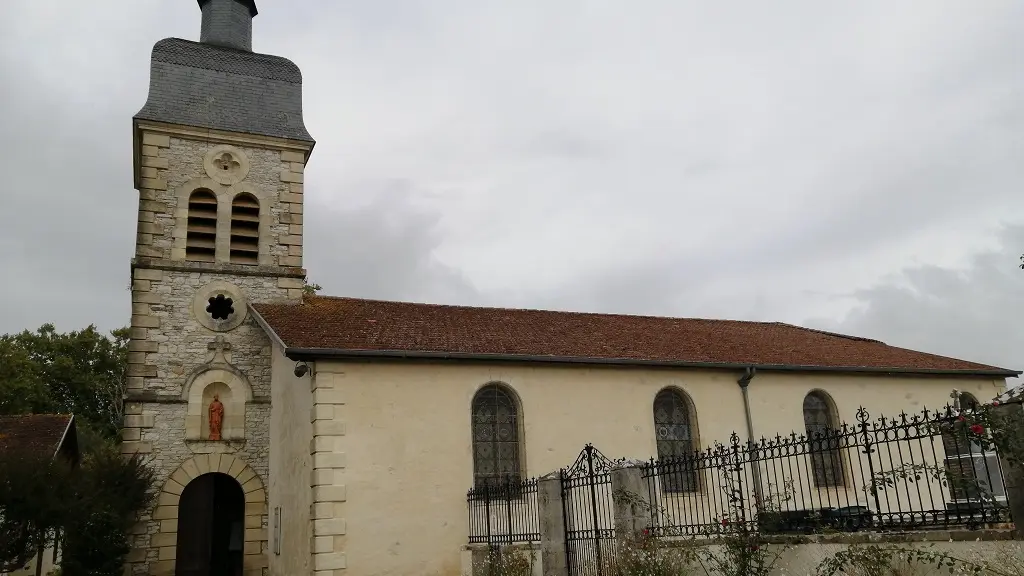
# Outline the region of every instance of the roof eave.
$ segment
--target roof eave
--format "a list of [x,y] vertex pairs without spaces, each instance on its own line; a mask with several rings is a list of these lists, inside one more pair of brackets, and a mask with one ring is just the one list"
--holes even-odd
[[54,452],[51,458],[55,458],[59,453],[65,442],[74,422],[74,414],[72,414],[68,420],[60,439],[57,444]]
[[282,345],[286,357],[293,360],[337,359],[361,360],[376,359],[535,363],[618,366],[631,366],[736,370],[751,368],[763,371],[892,374],[930,376],[1007,378],[1020,376],[1022,372],[996,368],[969,370],[865,367],[861,366],[835,367],[803,365],[735,363],[651,360],[620,358],[594,358],[539,355],[460,353],[428,351],[388,350],[361,350],[317,348],[286,347],[265,321],[256,312],[257,320]]

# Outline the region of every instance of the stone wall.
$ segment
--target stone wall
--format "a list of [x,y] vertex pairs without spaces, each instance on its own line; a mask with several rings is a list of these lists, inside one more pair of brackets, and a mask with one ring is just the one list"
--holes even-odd
[[[907,549],[915,549],[937,554],[946,554],[971,562],[987,561],[1007,568],[1010,574],[1024,566],[1024,543],[1014,539],[1012,532],[993,530],[973,531],[935,531],[888,535],[872,534],[853,535],[837,534],[826,537],[797,539],[782,550],[779,544],[767,545],[782,552],[773,568],[772,574],[777,576],[798,575],[814,575],[819,564],[828,557],[851,546],[883,546],[894,545]],[[462,548],[462,576],[486,576],[488,555],[492,553],[487,544],[469,544]],[[566,576],[565,566],[554,567],[545,565],[538,543],[518,543],[510,546],[523,552],[530,561],[532,576]],[[915,564],[901,566],[887,574],[898,574],[902,576],[929,576],[945,572],[949,569]],[[706,572],[701,566],[693,566],[692,573],[696,575],[710,574],[716,576],[720,573],[713,570]]]
[[[137,252],[132,268],[132,315],[123,452],[145,454],[156,473],[158,496],[154,508],[143,513],[135,529],[129,574],[173,574],[175,568],[178,500],[190,480],[205,473],[220,472],[236,478],[245,493],[245,569],[247,576],[266,573],[268,513],[266,489],[269,467],[271,404],[271,342],[249,313],[249,303],[302,300],[302,171],[305,152],[279,141],[193,131],[185,127],[141,129],[136,178],[140,194]],[[216,251],[212,262],[188,262],[185,253],[189,195],[201,187],[217,195]],[[231,205],[234,197],[245,191],[259,200],[259,257],[253,266],[230,262]],[[210,441],[207,409],[214,393],[224,405],[224,438]],[[211,299],[219,299],[226,317],[210,314]]]
[[[230,198],[242,191],[253,193],[261,200],[261,216],[266,216],[261,234],[261,252],[260,267],[271,266],[301,268],[302,245],[304,153],[300,150],[282,148],[278,142],[229,139],[215,140],[196,133],[190,138],[144,131],[139,161],[138,183],[140,194],[139,221],[137,232],[137,257],[184,261],[185,235],[183,218],[187,218],[187,198],[195,189],[206,188],[229,199],[220,203],[217,262],[228,263],[226,230],[230,216]],[[220,174],[213,165],[218,152],[232,154],[239,165],[232,175]]]

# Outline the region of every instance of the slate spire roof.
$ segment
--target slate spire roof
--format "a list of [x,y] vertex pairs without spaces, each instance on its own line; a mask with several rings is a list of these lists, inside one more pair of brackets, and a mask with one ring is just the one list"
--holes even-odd
[[253,304],[257,321],[284,346],[289,358],[364,357],[462,359],[573,363],[670,365],[715,368],[755,367],[760,369],[911,373],[1004,378],[1021,374],[1012,370],[890,346],[876,340],[821,331],[777,322],[756,322],[440,305],[332,297],[310,296],[301,304]]
[[255,3],[250,0],[199,0],[202,10],[201,43],[172,37],[157,42],[152,51],[149,94],[145,105],[134,117],[135,121],[151,121],[315,143],[304,125],[302,111],[302,79],[299,67],[285,58],[251,52],[251,19],[256,13]]

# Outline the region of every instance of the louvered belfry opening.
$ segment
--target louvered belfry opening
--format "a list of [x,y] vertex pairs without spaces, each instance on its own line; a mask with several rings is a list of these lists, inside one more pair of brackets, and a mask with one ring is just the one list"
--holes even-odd
[[253,265],[258,264],[259,244],[259,218],[260,208],[258,200],[250,194],[243,193],[236,196],[232,204],[230,250],[230,262],[235,263]]
[[216,241],[217,209],[217,199],[213,192],[204,189],[193,192],[189,198],[186,243],[186,259],[194,261],[211,262],[215,261]]

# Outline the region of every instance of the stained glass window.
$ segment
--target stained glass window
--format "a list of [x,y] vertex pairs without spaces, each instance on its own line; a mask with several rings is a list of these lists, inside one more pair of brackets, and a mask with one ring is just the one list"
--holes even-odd
[[803,412],[806,432],[809,445],[814,484],[819,487],[835,487],[844,486],[844,477],[838,435],[834,425],[835,420],[829,403],[820,392],[812,392],[805,397],[803,404]]
[[665,473],[662,477],[662,489],[667,492],[693,492],[698,490],[697,476],[693,466],[693,460],[685,457],[692,455],[696,449],[691,426],[691,407],[685,396],[678,391],[667,389],[659,392],[655,398],[653,408],[658,458],[663,464]]
[[488,485],[519,484],[521,471],[519,453],[518,415],[515,401],[505,389],[497,385],[488,385],[480,390],[474,398],[472,406],[472,424],[474,467],[474,483],[478,489]]

